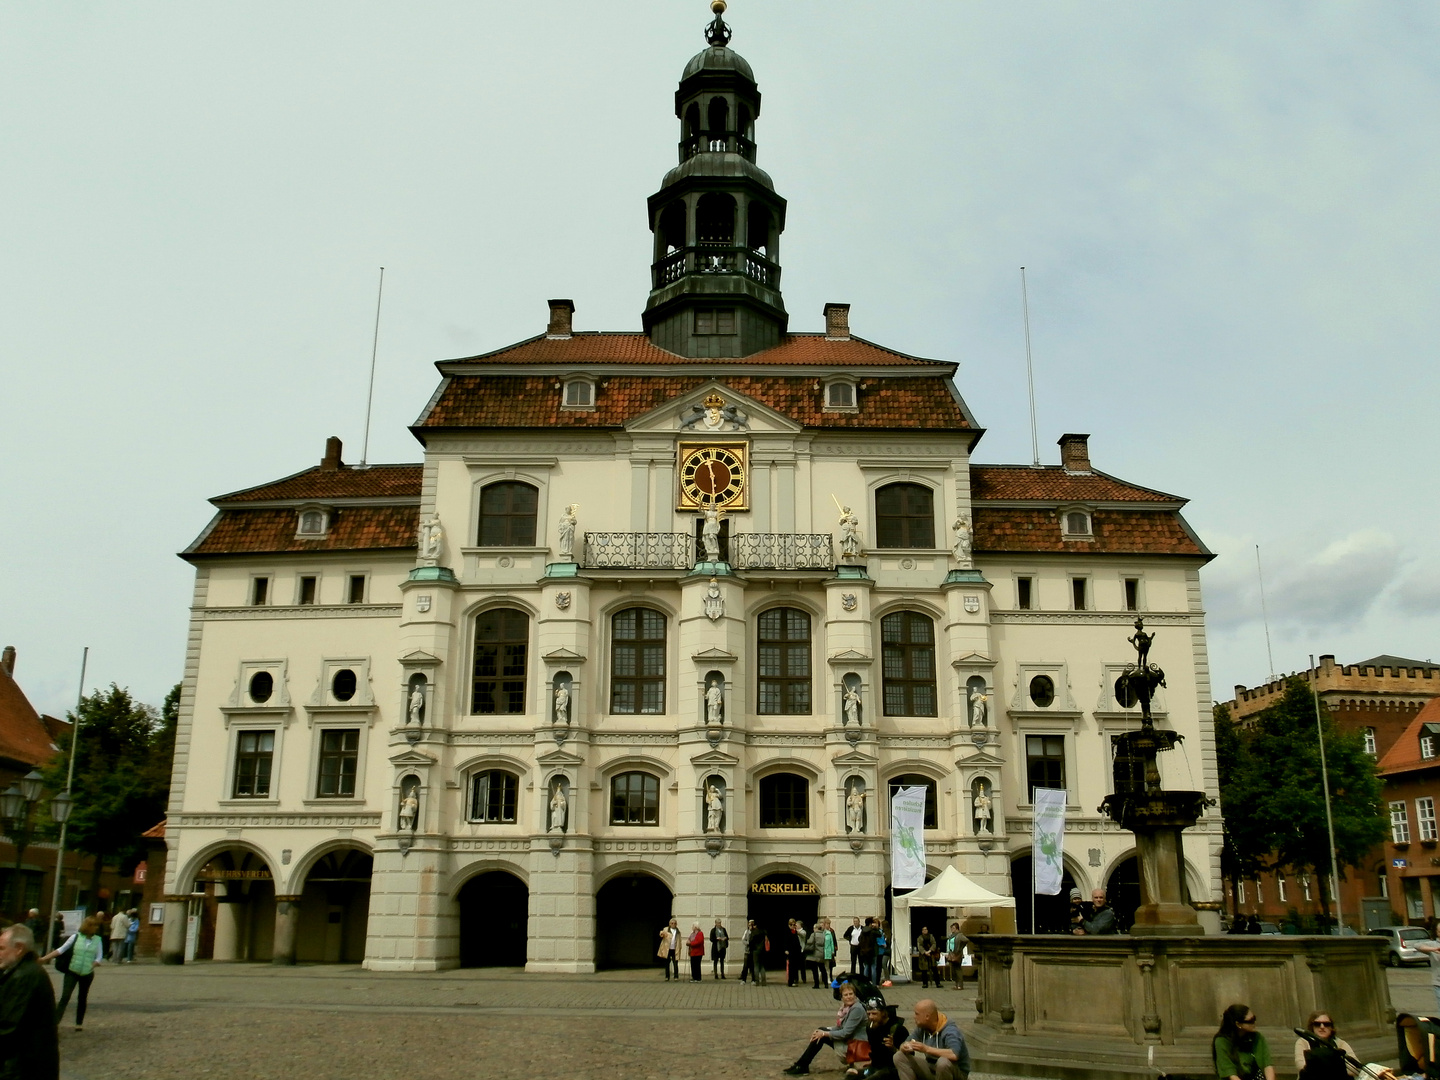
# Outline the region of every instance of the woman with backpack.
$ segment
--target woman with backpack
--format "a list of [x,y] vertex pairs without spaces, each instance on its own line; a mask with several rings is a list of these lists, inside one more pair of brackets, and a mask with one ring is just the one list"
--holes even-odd
[[56,968],[64,974],[63,992],[54,1014],[57,1027],[63,1018],[72,994],[78,984],[79,990],[75,1028],[77,1032],[82,1030],[87,1007],[88,997],[95,967],[104,961],[104,941],[100,935],[101,923],[98,918],[91,916],[82,921],[77,933],[72,935],[61,945],[40,959],[41,964],[56,959]]

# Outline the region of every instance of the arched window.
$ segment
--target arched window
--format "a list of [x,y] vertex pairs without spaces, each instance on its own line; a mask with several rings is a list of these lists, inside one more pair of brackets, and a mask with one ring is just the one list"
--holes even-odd
[[808,780],[802,776],[786,773],[779,773],[763,777],[759,784],[760,827],[765,828],[805,828],[809,827],[808,802]]
[[636,771],[618,774],[611,781],[611,825],[658,825],[659,778],[651,774]]
[[747,246],[754,251],[768,253],[769,243],[772,224],[772,216],[770,211],[763,203],[756,201],[750,203],[747,213]]
[[758,637],[759,655],[757,711],[761,714],[806,715],[811,714],[811,618],[805,611],[789,608],[777,608],[763,612],[758,619]]
[[721,192],[711,192],[701,196],[696,209],[696,221],[699,244],[706,245],[729,246],[734,244],[735,230],[736,202],[732,196]]
[[478,539],[479,546],[531,546],[535,545],[538,489],[524,482],[506,481],[486,486],[482,491]]
[[1091,531],[1090,515],[1082,511],[1072,511],[1065,514],[1065,533],[1073,535],[1089,535]]
[[647,608],[630,608],[617,613],[612,618],[611,712],[615,714],[659,714],[665,712],[665,679],[666,617],[660,612]]
[[926,793],[926,800],[923,822],[925,829],[938,829],[938,799],[936,782],[927,777],[919,774],[904,774],[890,778],[887,784],[889,799],[887,806],[891,804],[896,793],[904,788],[923,787]]
[[918,612],[901,611],[884,616],[881,621],[884,714],[888,716],[937,716],[934,630],[931,618]]
[[517,714],[525,712],[528,641],[528,615],[523,611],[501,608],[486,611],[477,616],[475,654],[473,674],[472,714]]
[[699,134],[700,130],[700,112],[698,104],[692,102],[688,107],[685,113],[685,134],[688,136],[694,136]]
[[876,510],[877,548],[934,548],[933,492],[927,486],[910,483],[896,483],[880,488],[876,495]]
[[471,779],[471,791],[469,820],[476,822],[493,823],[514,823],[517,819],[517,806],[519,778],[511,772],[500,770],[491,770],[474,773]]
[[674,202],[667,206],[659,216],[660,252],[662,256],[681,249],[686,246],[686,212],[682,202]]
[[748,105],[741,103],[738,110],[739,122],[737,126],[738,133],[746,139],[754,141],[753,115]]
[[729,107],[727,101],[722,97],[716,96],[710,100],[707,111],[708,124],[707,131],[712,139],[723,136],[728,130]]

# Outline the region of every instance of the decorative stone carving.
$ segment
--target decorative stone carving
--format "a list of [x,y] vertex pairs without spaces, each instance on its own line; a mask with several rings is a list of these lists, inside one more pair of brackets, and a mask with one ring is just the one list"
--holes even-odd
[[961,569],[968,569],[973,568],[972,550],[973,546],[973,528],[968,514],[961,513],[952,526],[955,533],[954,556]]
[[417,827],[419,803],[419,781],[417,777],[409,776],[402,782],[398,810],[398,829],[403,834],[413,834]]
[[843,610],[847,612],[854,612],[858,606],[858,599],[856,594],[852,593],[842,593],[841,598],[841,605]]
[[853,561],[862,557],[863,550],[859,533],[859,524],[858,519],[849,506],[842,506],[839,520],[841,557],[847,561]]
[[980,610],[981,604],[981,600],[978,594],[969,593],[964,595],[963,600],[963,606],[965,611],[970,614],[975,614]]
[[711,726],[720,726],[723,722],[724,700],[723,684],[716,678],[710,681],[705,692],[706,710],[706,725]]
[[724,599],[716,578],[712,577],[707,588],[703,603],[704,614],[713,622],[718,621],[724,614]]
[[701,535],[706,561],[712,563],[720,562],[720,513],[718,509],[712,506],[700,510],[700,516],[703,524]]
[[556,777],[551,781],[547,820],[547,834],[564,834],[567,828],[568,802],[567,782],[564,777]]
[[846,833],[856,836],[863,835],[865,828],[865,803],[867,796],[864,780],[858,777],[852,777],[846,782],[845,813]]
[[443,556],[443,530],[439,516],[433,512],[420,524],[418,539],[419,557],[429,565],[437,565]]
[[423,726],[426,708],[426,681],[424,675],[417,675],[411,678],[407,707],[405,725]]
[[565,611],[570,608],[572,601],[572,594],[568,591],[557,592],[555,599],[555,603],[558,610]]
[[843,687],[842,696],[843,703],[842,726],[847,726],[852,723],[859,728],[861,721],[861,697],[858,685],[854,683],[846,682]]
[[984,692],[984,688],[980,686],[971,686],[969,702],[970,706],[970,714],[969,725],[973,728],[983,728],[988,726],[988,703],[990,695]]
[[431,611],[432,601],[432,596],[428,594],[416,596],[416,611],[423,614]]
[[727,403],[721,395],[713,392],[706,397],[701,405],[692,405],[687,409],[681,411],[678,417],[680,431],[694,429],[712,432],[748,430],[749,422],[747,415],[735,405]]
[[569,726],[570,720],[570,693],[568,684],[557,680],[554,692],[554,724]]
[[574,561],[574,543],[575,539],[579,504],[568,504],[559,518],[559,535],[557,552],[559,557],[562,561]]
[[704,798],[706,806],[705,833],[717,834],[722,831],[725,805],[724,781],[719,777],[713,776],[707,779]]

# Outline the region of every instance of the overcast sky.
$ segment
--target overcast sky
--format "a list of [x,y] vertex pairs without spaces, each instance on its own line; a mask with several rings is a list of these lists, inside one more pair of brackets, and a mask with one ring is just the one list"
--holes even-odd
[[[1269,676],[1255,572],[1255,544],[1262,546],[1276,669],[1305,668],[1308,655],[1440,657],[1435,344],[1440,340],[1440,7],[1418,3],[867,3],[735,0],[728,18],[764,92],[758,158],[790,205],[782,252],[792,329],[819,330],[824,301],[850,301],[855,333],[911,353],[959,362],[959,387],[987,432],[976,461],[1030,461],[1018,268],[1028,266],[1042,458],[1054,463],[1061,432],[1089,431],[1096,468],[1191,499],[1186,516],[1219,557],[1204,573],[1215,696]],[[378,266],[387,267],[370,461],[418,461],[421,450],[407,430],[436,386],[435,360],[495,348],[543,330],[547,297],[574,297],[579,329],[638,329],[649,280],[645,200],[675,160],[674,88],[709,16],[703,0],[594,3],[46,3],[0,7],[0,639],[19,648],[18,679],[38,708],[58,715],[73,703],[82,645],[92,647],[88,687],[116,682],[155,704],[181,675],[192,570],[176,557],[212,516],[207,498],[315,464],[330,433],[359,457]]]

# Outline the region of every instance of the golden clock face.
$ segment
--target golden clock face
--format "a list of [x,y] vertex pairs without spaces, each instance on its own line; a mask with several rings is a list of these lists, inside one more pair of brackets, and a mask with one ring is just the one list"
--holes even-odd
[[683,506],[696,507],[737,507],[743,505],[746,485],[745,453],[743,447],[707,445],[696,447],[681,447],[680,457],[679,482]]

